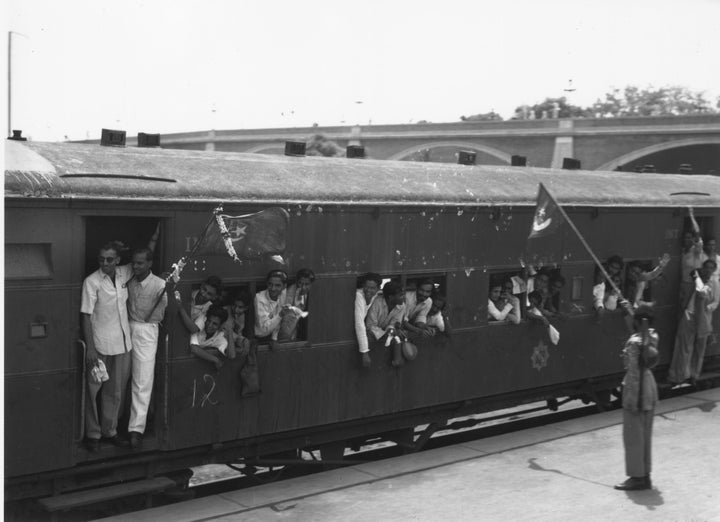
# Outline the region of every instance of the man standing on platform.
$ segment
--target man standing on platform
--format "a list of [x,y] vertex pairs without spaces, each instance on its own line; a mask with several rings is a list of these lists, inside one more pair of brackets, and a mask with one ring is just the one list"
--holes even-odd
[[134,251],[131,264],[133,275],[127,285],[129,295],[128,306],[129,320],[132,342],[132,379],[131,383],[132,401],[130,418],[128,428],[131,448],[135,449],[141,447],[153,386],[155,362],[158,342],[159,324],[162,320],[168,301],[165,292],[165,281],[151,272],[153,260],[153,251],[148,248],[141,248]]
[[652,485],[650,476],[651,468],[651,442],[654,410],[658,400],[658,393],[656,383],[650,369],[657,363],[658,357],[657,347],[659,338],[655,330],[649,327],[653,323],[654,313],[650,306],[642,305],[634,311],[633,322],[635,333],[627,340],[623,352],[626,370],[622,391],[623,417],[623,439],[625,451],[625,460],[626,474],[630,477],[623,482],[614,486],[617,490],[640,490],[651,489]]

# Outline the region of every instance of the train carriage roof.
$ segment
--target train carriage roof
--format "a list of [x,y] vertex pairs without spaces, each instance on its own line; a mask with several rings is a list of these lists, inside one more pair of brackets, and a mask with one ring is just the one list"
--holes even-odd
[[112,199],[257,203],[300,203],[374,205],[513,206],[535,206],[539,182],[543,183],[561,204],[577,206],[675,207],[679,206],[720,207],[720,177],[711,176],[556,170],[530,167],[474,166],[452,164],[314,157],[293,157],[255,154],[127,147],[103,147],[96,144],[19,142],[6,139],[5,198]]

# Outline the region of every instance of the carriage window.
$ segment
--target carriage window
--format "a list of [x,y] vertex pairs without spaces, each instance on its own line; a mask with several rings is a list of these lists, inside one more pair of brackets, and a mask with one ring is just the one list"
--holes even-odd
[[652,260],[636,260],[630,261],[627,265],[624,289],[625,296],[636,306],[643,304],[651,304],[653,299],[652,285],[657,284],[658,279],[663,277],[661,272],[654,264]]
[[488,305],[487,319],[490,323],[499,324],[518,324],[524,315],[527,291],[527,282],[519,271],[491,272],[488,288]]
[[224,327],[228,341],[233,340],[236,350],[239,350],[249,346],[249,339],[254,338],[254,318],[253,309],[254,295],[251,291],[249,285],[229,285],[222,288],[220,304],[228,313],[228,318]]
[[12,279],[49,279],[53,277],[53,270],[51,254],[51,243],[38,243],[36,244],[6,244],[5,249],[5,278],[9,280]]

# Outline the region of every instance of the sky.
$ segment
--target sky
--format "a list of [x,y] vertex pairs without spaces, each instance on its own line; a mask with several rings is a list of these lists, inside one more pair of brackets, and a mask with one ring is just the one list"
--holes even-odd
[[32,139],[46,141],[99,138],[101,127],[126,130],[128,135],[226,129],[340,125],[459,121],[460,116],[494,111],[509,119],[517,106],[565,95],[572,104],[588,106],[615,87],[681,85],[715,100],[720,94],[720,0],[497,0],[366,0],[362,2],[266,0],[121,0],[6,0],[5,32],[3,59],[6,68],[11,40],[11,126]]

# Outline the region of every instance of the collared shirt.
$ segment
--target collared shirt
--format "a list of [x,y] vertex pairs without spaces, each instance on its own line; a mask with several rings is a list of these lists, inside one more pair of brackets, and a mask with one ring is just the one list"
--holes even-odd
[[127,285],[129,296],[128,305],[128,309],[130,320],[134,321],[158,324],[162,321],[167,304],[167,296],[165,293],[165,281],[161,278],[151,273],[142,281],[132,278]]
[[208,339],[205,329],[206,316],[203,315],[195,320],[195,324],[200,330],[196,333],[190,335],[190,345],[196,345],[202,348],[216,348],[225,356],[228,342],[221,328],[212,336]]
[[287,289],[286,299],[286,303],[296,307],[304,311],[307,311],[309,306],[308,299],[309,301],[309,294],[300,294],[298,291],[297,286],[294,284]]
[[208,301],[202,304],[195,304],[196,297],[200,290],[194,290],[191,294],[191,298],[190,317],[193,322],[200,316],[204,316],[208,309],[212,306],[213,302],[212,301]]
[[387,328],[398,322],[401,323],[405,314],[405,304],[396,305],[392,310],[388,310],[387,302],[381,293],[370,306],[365,321],[366,327],[370,329],[376,339],[380,339],[385,333]]
[[[626,343],[623,353],[626,372],[623,382],[622,402],[624,408],[634,411],[638,410],[649,411],[655,408],[658,400],[657,386],[650,368],[657,363],[657,355],[647,367],[641,368],[639,364],[639,355],[643,344],[640,334],[633,334]],[[649,329],[649,350],[657,354],[658,336],[654,329]],[[640,398],[640,371],[643,371],[642,394]],[[641,397],[642,404],[638,403]]]
[[694,290],[686,308],[686,315],[695,322],[696,334],[701,337],[713,333],[712,318],[713,313],[717,307],[720,297],[720,283],[711,278],[707,282],[703,282],[700,278],[696,278]]
[[427,323],[427,315],[432,305],[432,299],[429,297],[419,303],[417,301],[417,295],[416,291],[410,291],[405,293],[405,306],[406,314],[404,319],[411,323]]
[[81,313],[90,315],[95,348],[98,353],[109,356],[122,354],[128,352],[132,349],[128,317],[127,302],[128,296],[127,283],[132,275],[131,265],[116,266],[115,275],[115,282],[100,269],[89,275],[83,282],[81,306]]
[[363,353],[369,352],[369,345],[367,335],[367,331],[365,323],[365,319],[368,311],[373,302],[375,301],[379,294],[375,294],[371,299],[370,304],[367,303],[362,289],[358,289],[355,296],[354,321],[356,335],[360,352]]
[[267,290],[265,290],[256,294],[255,299],[255,336],[262,337],[272,336],[272,340],[277,340],[281,322],[280,310],[286,302],[286,290],[283,290],[277,300],[273,301],[269,296]]

